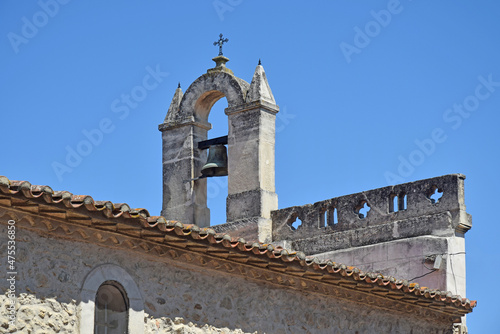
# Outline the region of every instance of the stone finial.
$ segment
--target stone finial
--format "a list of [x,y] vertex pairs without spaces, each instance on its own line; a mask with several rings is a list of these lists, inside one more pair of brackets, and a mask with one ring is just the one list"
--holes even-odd
[[276,104],[275,100],[267,80],[266,75],[264,69],[260,63],[260,58],[259,61],[259,65],[257,66],[252,79],[249,90],[247,94],[246,102],[252,102],[261,100],[275,104]]
[[176,113],[179,108],[181,101],[183,97],[183,93],[179,82],[178,85],[177,89],[176,89],[170,105],[166,116],[164,122],[167,122],[167,118],[171,115],[177,114]]
[[213,68],[207,70],[207,73],[221,72],[225,72],[233,75],[235,74],[228,68],[225,65],[229,60],[230,59],[224,56],[220,55],[216,57],[215,56],[212,60],[216,63],[216,66]]

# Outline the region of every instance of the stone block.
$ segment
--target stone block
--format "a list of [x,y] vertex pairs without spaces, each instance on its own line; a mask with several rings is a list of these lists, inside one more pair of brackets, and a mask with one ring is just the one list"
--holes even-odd
[[273,208],[276,208],[278,199],[276,194],[272,192],[268,192],[264,190],[254,190],[236,194],[228,195],[227,202],[227,209],[226,213],[228,222],[230,222],[248,218],[259,217],[266,218],[270,218],[270,213]]

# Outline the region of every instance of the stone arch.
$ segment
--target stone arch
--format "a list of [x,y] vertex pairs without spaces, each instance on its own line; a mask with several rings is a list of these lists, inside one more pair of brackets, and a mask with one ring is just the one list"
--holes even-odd
[[216,73],[208,73],[201,76],[191,84],[184,94],[178,110],[178,117],[172,117],[178,119],[192,119],[197,122],[208,123],[208,116],[213,105],[222,97],[226,97],[228,103],[228,107],[242,106],[245,102],[245,97],[250,85],[245,81],[225,72],[218,72]]
[[126,293],[129,301],[129,308],[128,333],[133,334],[144,334],[144,305],[141,293],[138,287],[131,276],[122,268],[114,264],[104,264],[93,268],[87,276],[86,276],[81,289],[81,298],[79,308],[80,334],[94,334],[95,299],[98,289],[104,282],[111,281],[117,282],[122,286]]

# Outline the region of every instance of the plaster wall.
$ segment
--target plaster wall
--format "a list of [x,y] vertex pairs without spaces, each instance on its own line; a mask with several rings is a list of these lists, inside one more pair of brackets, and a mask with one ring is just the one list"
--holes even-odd
[[[328,252],[315,255],[319,259],[330,260],[354,266],[366,272],[375,272],[418,283],[422,286],[451,292],[466,297],[465,282],[464,237],[452,237],[448,238],[429,236],[406,239],[366,246]],[[436,262],[438,256],[442,257]]]

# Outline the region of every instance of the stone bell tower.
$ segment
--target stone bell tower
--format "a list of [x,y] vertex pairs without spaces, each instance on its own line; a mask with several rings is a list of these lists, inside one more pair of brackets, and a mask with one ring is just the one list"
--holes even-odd
[[162,133],[163,149],[163,202],[162,215],[168,219],[177,220],[185,224],[195,224],[201,227],[210,226],[210,211],[207,207],[207,178],[195,179],[201,176],[201,170],[207,159],[207,151],[198,149],[198,143],[207,140],[207,132],[213,127],[207,120],[212,107],[220,98],[226,97],[229,106],[224,111],[228,118],[228,193],[226,211],[227,223],[213,228],[217,230],[238,230],[238,235],[250,240],[258,240],[265,243],[271,240],[271,211],[278,209],[278,200],[275,191],[275,122],[276,114],[279,110],[267,81],[265,73],[260,60],[250,84],[234,75],[225,65],[229,60],[220,53],[213,59],[217,65],[198,78],[191,84],[184,94],[180,87],[177,88],[163,123],[158,126]]

